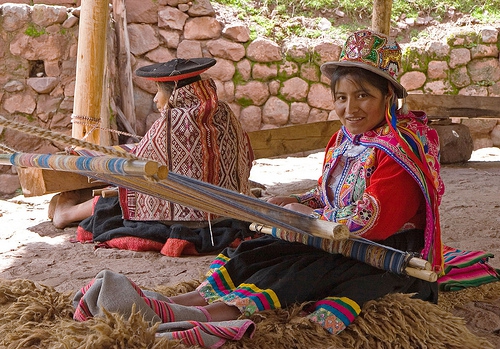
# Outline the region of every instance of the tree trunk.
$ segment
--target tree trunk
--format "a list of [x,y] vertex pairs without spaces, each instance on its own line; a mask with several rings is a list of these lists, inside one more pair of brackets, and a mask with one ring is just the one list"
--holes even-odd
[[372,25],[372,29],[377,32],[387,35],[389,35],[390,31],[392,4],[392,0],[374,0],[373,6]]

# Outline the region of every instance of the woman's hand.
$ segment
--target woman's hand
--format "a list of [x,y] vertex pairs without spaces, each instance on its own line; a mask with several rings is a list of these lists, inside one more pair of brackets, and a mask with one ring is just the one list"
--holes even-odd
[[288,204],[294,203],[298,203],[296,198],[288,196],[276,196],[266,200],[270,203],[280,206],[284,206]]
[[285,209],[289,209],[289,210],[301,213],[308,215],[311,215],[314,211],[311,207],[295,202],[293,202],[283,206]]
[[296,198],[295,197],[285,196],[277,196],[269,199],[268,202],[274,204],[278,205],[290,210],[308,215],[310,215],[313,213],[313,209],[311,207],[298,203]]

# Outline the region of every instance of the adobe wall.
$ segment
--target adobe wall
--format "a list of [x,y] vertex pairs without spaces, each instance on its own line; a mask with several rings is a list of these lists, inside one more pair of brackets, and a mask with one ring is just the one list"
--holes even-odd
[[[208,0],[189,1],[185,0],[126,0],[126,5],[132,67],[134,71],[141,66],[174,58],[215,57],[218,63],[207,72],[216,82],[220,98],[228,102],[247,131],[320,121],[335,118],[328,82],[320,76],[319,66],[325,62],[338,59],[341,48],[339,43],[332,40],[310,41],[295,41],[281,45],[261,37],[251,41],[248,27],[229,18],[217,18],[214,9]],[[21,1],[17,4],[5,3],[0,5],[0,90],[0,115],[70,134],[75,80],[79,7],[72,7],[73,1],[45,0],[49,5]],[[451,34],[446,42],[430,42],[424,47],[404,46],[404,71],[400,81],[412,93],[456,94],[500,97],[499,28],[482,26],[466,28],[460,34]],[[134,77],[134,99],[137,122],[137,133],[141,135],[158,116],[152,101],[155,87],[153,83]],[[2,130],[0,142],[20,151],[53,153],[63,147],[40,139],[9,130]],[[500,146],[500,126],[496,119],[457,120],[470,126],[476,148]],[[119,97],[114,96],[116,104],[120,105]]]

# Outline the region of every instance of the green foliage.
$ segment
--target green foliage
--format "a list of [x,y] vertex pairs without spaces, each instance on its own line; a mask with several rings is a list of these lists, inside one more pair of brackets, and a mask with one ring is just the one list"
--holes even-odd
[[241,98],[237,99],[237,103],[243,108],[253,105],[254,105],[254,103],[251,99],[243,97],[244,98]]
[[419,12],[438,20],[442,20],[452,11],[468,14],[484,23],[500,17],[500,0],[442,0],[438,1],[430,0],[416,0],[412,1],[402,0],[394,0],[393,4],[392,13],[392,18],[399,18],[403,13],[409,18],[416,18]]
[[32,23],[30,23],[25,31],[25,34],[31,37],[38,37],[42,35],[46,34],[45,28],[43,28]]
[[495,83],[495,81],[487,80],[482,80],[476,83],[478,84],[476,85],[486,87],[493,86]]
[[31,114],[21,113],[21,117],[22,116],[28,120],[28,122],[33,122],[35,121],[35,117]]
[[413,70],[426,71],[428,66],[429,59],[429,53],[425,49],[421,48],[411,48],[407,47],[403,50],[402,59],[402,67],[403,71],[409,71]]
[[235,85],[243,85],[245,82],[245,80],[239,71],[236,69],[235,73],[232,80]]
[[[237,17],[249,23],[252,40],[259,36],[264,36],[279,41],[295,36],[310,38],[318,38],[324,36],[344,40],[347,33],[370,25],[373,1],[361,0],[247,0],[211,0],[217,3],[230,6],[238,12]],[[410,18],[416,18],[420,15],[429,16],[438,21],[442,21],[454,12],[469,14],[481,23],[489,23],[500,18],[500,0],[394,0],[392,7],[392,20],[395,21],[403,17]],[[325,18],[333,24],[329,30],[322,30],[317,26],[320,18]],[[319,20],[306,23],[301,22],[300,17],[305,17]],[[341,11],[345,14],[344,19],[336,15],[334,11]],[[414,38],[418,39],[418,34],[414,33]]]

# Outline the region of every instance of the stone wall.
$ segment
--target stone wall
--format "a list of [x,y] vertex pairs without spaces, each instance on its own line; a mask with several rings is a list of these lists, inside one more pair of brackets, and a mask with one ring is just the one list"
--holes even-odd
[[[404,72],[400,79],[401,84],[411,93],[425,93],[439,95],[451,94],[471,96],[481,96],[500,97],[500,91],[499,28],[488,26],[473,26],[450,34],[445,41],[430,41],[424,46],[406,45],[404,49]],[[497,119],[475,118],[473,119],[454,119],[453,122],[465,124],[470,130],[474,144],[474,149],[496,146],[500,147],[500,123]]]
[[[264,38],[250,39],[249,28],[231,18],[219,18],[209,0],[126,0],[127,17],[132,69],[156,62],[167,61],[175,57],[184,58],[207,56],[217,58],[217,64],[206,73],[216,81],[220,98],[228,102],[247,131],[336,119],[327,80],[320,75],[319,66],[326,61],[337,60],[341,50],[340,43],[333,40],[308,41],[298,40],[281,45]],[[57,6],[58,0],[30,5],[21,0],[19,4],[3,3],[0,7],[0,60],[0,115],[10,119],[20,120],[60,132],[70,133],[75,81],[79,9],[60,0],[64,6]],[[404,45],[404,73],[401,77],[402,84],[412,93],[457,94],[500,97],[499,28],[485,27],[464,28],[460,33],[450,34],[446,42],[429,42],[424,46]],[[136,131],[142,135],[158,116],[152,101],[156,86],[148,80],[134,77],[134,99],[137,122]],[[500,145],[500,126],[496,119],[456,120],[470,125],[476,148]],[[3,130],[0,142],[21,151],[40,152],[56,152],[62,146],[9,130]],[[119,98],[114,96],[116,104],[120,107]]]

